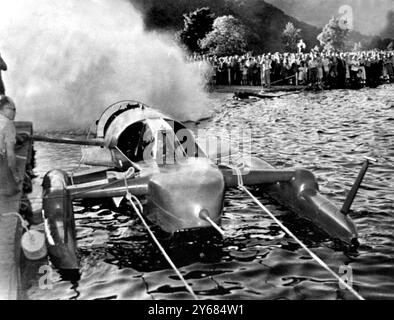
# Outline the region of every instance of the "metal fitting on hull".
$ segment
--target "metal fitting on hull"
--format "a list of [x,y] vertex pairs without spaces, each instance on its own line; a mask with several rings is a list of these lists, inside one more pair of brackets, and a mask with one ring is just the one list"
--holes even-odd
[[71,198],[66,188],[69,182],[69,179],[66,173],[60,170],[53,170],[46,174],[43,181],[43,211],[48,250],[51,258],[56,267],[63,270],[78,269],[79,265],[76,253],[77,248],[76,239],[76,232],[73,209]]
[[175,171],[173,166],[167,173],[165,166],[160,173],[152,176],[148,189],[146,214],[149,220],[156,224],[166,232],[171,233],[185,229],[189,229],[212,226],[205,219],[201,218],[201,211],[205,212],[215,223],[220,224],[221,212],[222,212],[224,195],[224,180],[220,170],[211,165],[210,160],[203,158],[190,158],[176,165]]

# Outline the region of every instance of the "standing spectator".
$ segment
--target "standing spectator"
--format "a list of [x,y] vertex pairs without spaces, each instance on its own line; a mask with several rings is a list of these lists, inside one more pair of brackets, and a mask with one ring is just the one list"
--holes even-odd
[[281,58],[279,55],[279,53],[275,53],[274,58],[272,65],[272,69],[273,79],[275,82],[279,82],[281,78],[282,74],[282,65]]
[[393,57],[393,53],[386,53],[386,68],[388,73],[389,79],[390,81],[394,80],[394,74]]
[[368,59],[368,63],[367,74],[368,80],[367,85],[370,87],[374,87],[378,86],[379,78],[380,74],[379,73],[379,65],[375,53],[370,53]]
[[236,64],[235,62],[236,58],[234,57],[230,57],[229,62],[228,68],[229,74],[229,85],[235,85],[236,83]]
[[393,70],[391,81],[394,81],[394,52],[392,51],[389,55],[390,60],[391,58],[391,62],[392,72]]
[[310,56],[310,59],[308,63],[309,79],[310,84],[312,85],[316,85],[318,82],[318,63],[313,53]]
[[344,56],[345,67],[346,73],[346,84],[349,85],[350,83],[351,74],[351,70],[353,63],[351,56],[350,57],[348,53],[347,52]]
[[219,60],[218,69],[217,68],[218,74],[217,78],[219,86],[220,85],[226,85],[227,83],[228,78],[227,77],[227,65],[224,58],[220,58]]
[[242,85],[248,85],[248,69],[249,69],[246,63],[246,60],[242,60],[241,66],[242,70]]
[[274,81],[276,81],[276,76],[277,64],[278,64],[276,55],[272,55],[271,58],[271,67],[270,76],[271,82]]
[[231,62],[233,58],[231,57],[226,57],[226,72],[227,70],[226,84],[231,86],[232,84],[232,71],[233,73]]
[[271,77],[272,61],[270,55],[266,55],[268,56],[265,56],[263,61],[262,64],[262,71],[263,69],[264,78],[263,82],[266,87],[269,88],[271,87]]
[[260,82],[263,87],[264,83],[264,71],[263,67],[264,59],[265,55],[264,54],[260,56],[259,55],[258,62],[258,63],[260,67]]
[[256,59],[254,57],[251,62],[251,85],[256,86],[257,86],[261,83],[259,81],[260,69],[259,65]]
[[341,88],[342,89],[346,87],[346,62],[345,62],[343,54],[337,53],[337,88]]
[[323,72],[323,62],[322,57],[321,57],[319,52],[316,53],[316,57],[317,75],[318,83],[320,86],[323,80],[324,73]]
[[285,57],[283,61],[283,75],[282,77],[286,80],[285,83],[286,84],[291,84],[292,82],[292,77],[291,79],[292,73],[292,64],[290,63],[290,59],[287,57]]
[[248,69],[248,85],[253,85],[253,62],[251,57],[250,56],[246,62],[246,65]]
[[212,86],[216,85],[217,67],[216,61],[213,57],[209,57],[209,60],[208,60],[211,66],[211,74],[210,85]]
[[355,55],[354,55],[350,58],[349,65],[350,79],[353,86],[357,84],[361,78],[360,68],[360,64],[359,61]]
[[7,66],[4,60],[2,58],[0,53],[0,95],[4,95],[5,93],[5,89],[4,84],[2,80],[1,73],[1,71],[7,71]]
[[365,53],[363,52],[359,58],[360,69],[361,71],[362,83],[363,87],[366,83],[366,68],[365,66],[366,62]]
[[307,74],[308,70],[307,65],[305,61],[302,61],[299,70],[298,77],[298,81],[300,85],[305,85],[307,81]]
[[387,82],[389,82],[391,77],[392,71],[393,71],[391,67],[391,59],[389,59],[389,55],[388,54],[384,54],[383,57],[383,80]]
[[327,83],[329,75],[331,64],[330,60],[328,56],[329,55],[324,54],[322,58],[323,72],[323,80],[326,84]]
[[236,56],[234,69],[235,71],[234,73],[235,77],[234,82],[236,85],[240,85],[242,80],[242,71],[241,58],[238,56]]

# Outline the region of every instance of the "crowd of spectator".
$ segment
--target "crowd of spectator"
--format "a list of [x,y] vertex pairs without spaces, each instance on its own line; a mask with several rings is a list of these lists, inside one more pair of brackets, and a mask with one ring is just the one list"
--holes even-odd
[[198,62],[201,69],[207,79],[207,83],[212,86],[221,85],[263,86],[268,87],[272,85],[299,85],[316,86],[322,88],[359,88],[364,86],[375,87],[382,83],[394,82],[394,51],[376,51],[342,52],[324,52],[312,51],[308,53],[270,53],[254,56],[250,54],[221,57],[202,55],[194,55],[189,57],[189,61]]

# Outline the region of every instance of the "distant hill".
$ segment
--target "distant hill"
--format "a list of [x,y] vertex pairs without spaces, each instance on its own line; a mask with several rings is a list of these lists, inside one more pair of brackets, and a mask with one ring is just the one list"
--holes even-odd
[[148,29],[156,29],[179,30],[183,27],[183,14],[205,6],[210,7],[216,16],[227,15],[231,14],[241,20],[248,28],[253,33],[249,42],[251,49],[257,52],[268,51],[278,51],[282,50],[281,40],[280,36],[287,22],[292,21],[297,28],[302,29],[302,36],[306,44],[310,46],[315,46],[319,42],[315,39],[320,31],[319,28],[309,25],[285,14],[279,9],[261,0],[130,0],[133,4],[143,12],[145,16],[145,22]]
[[[337,15],[340,7],[344,5],[348,5],[352,8],[354,25],[354,29],[359,32],[368,35],[379,35],[384,29],[387,23],[387,12],[391,10],[394,11],[394,0],[305,0],[264,0],[267,2],[277,7],[282,10],[287,14],[318,27],[323,27],[332,16]],[[394,32],[393,27],[390,32]]]
[[153,0],[128,0],[144,13],[145,23],[148,29],[162,29],[177,30],[183,27],[183,14],[195,10],[195,9],[207,6],[211,8],[215,13],[220,12],[230,12],[226,10],[226,0]]
[[383,38],[390,38],[394,39],[394,8],[393,10],[388,12],[387,15],[387,23],[385,29],[381,32],[380,36]]
[[[179,31],[183,26],[183,14],[205,6],[210,7],[213,13],[217,16],[227,15],[231,14],[241,20],[244,25],[251,31],[251,36],[249,40],[250,48],[256,53],[282,51],[281,34],[286,25],[289,21],[302,30],[301,36],[309,49],[320,43],[315,39],[322,29],[301,21],[285,13],[273,5],[261,0],[130,0],[135,6],[143,12],[147,29],[162,29],[170,31]],[[371,37],[367,37],[357,32],[353,32],[351,38],[357,42],[361,41],[365,42],[369,41]],[[323,25],[329,21],[327,20]]]

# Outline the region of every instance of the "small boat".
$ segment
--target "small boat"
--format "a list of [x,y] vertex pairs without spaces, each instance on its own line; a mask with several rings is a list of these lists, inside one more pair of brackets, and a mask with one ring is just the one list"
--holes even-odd
[[280,98],[284,96],[301,93],[304,90],[300,90],[296,91],[292,91],[284,93],[274,93],[276,92],[270,93],[271,92],[266,93],[263,91],[258,93],[254,92],[243,91],[235,92],[233,98],[237,100],[249,99],[251,97],[255,97],[261,99],[271,99]]
[[[55,169],[46,174],[43,181],[43,210],[50,255],[55,266],[61,269],[77,269],[79,263],[77,257],[76,232],[73,209],[73,201],[80,199],[115,199],[126,198],[141,199],[145,204],[142,210],[143,216],[167,233],[172,234],[179,232],[210,228],[220,226],[226,190],[243,186],[260,186],[262,190],[300,216],[308,220],[332,237],[349,244],[356,244],[358,236],[356,227],[346,211],[338,208],[319,192],[319,186],[313,173],[307,170],[298,168],[276,169],[260,158],[240,159],[238,165],[213,161],[197,143],[193,134],[180,122],[137,101],[121,101],[107,108],[96,122],[92,137],[86,140],[68,139],[56,139],[40,136],[32,137],[37,141],[78,144],[82,145],[83,162],[94,168],[70,176],[64,171]],[[357,190],[357,185],[345,203],[348,210]]]

